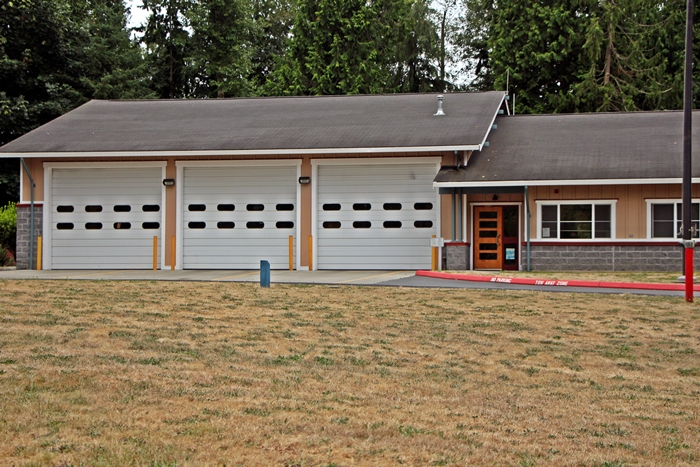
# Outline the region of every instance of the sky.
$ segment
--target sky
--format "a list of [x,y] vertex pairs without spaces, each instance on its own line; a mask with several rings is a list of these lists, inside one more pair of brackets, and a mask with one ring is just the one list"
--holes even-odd
[[141,4],[141,0],[126,0],[127,6],[131,7],[131,16],[129,24],[130,27],[134,27],[139,26],[146,20],[147,15],[146,11],[137,7]]

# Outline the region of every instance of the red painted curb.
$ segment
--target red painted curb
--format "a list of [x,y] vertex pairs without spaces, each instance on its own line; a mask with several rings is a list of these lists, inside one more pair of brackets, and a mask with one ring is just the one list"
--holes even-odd
[[[455,274],[430,271],[416,271],[416,276],[430,277],[443,279],[468,281],[477,282],[502,283],[523,285],[544,286],[577,287],[609,288],[622,289],[649,290],[684,291],[686,285],[680,284],[640,283],[569,280],[568,281],[560,280],[552,280],[525,278],[514,278],[495,276],[487,276],[460,274]],[[700,285],[693,286],[693,291],[700,291]]]

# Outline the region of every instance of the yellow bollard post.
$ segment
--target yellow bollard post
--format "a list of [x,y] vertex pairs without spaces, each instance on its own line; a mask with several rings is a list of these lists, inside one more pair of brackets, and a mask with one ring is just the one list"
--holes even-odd
[[291,234],[289,237],[289,269],[291,272],[294,268],[293,267],[293,237]]
[[308,238],[308,263],[309,271],[313,271],[313,237],[310,235]]
[[153,240],[153,270],[157,270],[157,255],[158,241],[158,237],[154,235]]
[[42,237],[38,235],[37,240],[37,267],[36,265],[37,270],[42,270]]
[[175,270],[176,258],[176,237],[172,235],[171,240],[171,270]]
[[[433,246],[431,250],[431,271],[437,271],[437,265],[438,261],[437,260],[438,256],[437,254],[438,248],[434,246]],[[436,235],[433,235],[432,238],[436,238]]]

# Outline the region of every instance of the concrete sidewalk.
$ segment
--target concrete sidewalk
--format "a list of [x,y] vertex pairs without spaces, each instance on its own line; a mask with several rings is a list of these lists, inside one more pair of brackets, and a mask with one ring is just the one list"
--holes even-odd
[[[259,282],[261,273],[257,270],[109,270],[56,270],[46,271],[24,270],[0,270],[0,280],[40,279],[45,280],[130,280],[185,281]],[[414,276],[415,271],[369,271],[365,270],[343,271],[324,270],[320,271],[302,271],[272,270],[271,275],[271,283],[341,284],[356,285],[375,285],[383,282],[401,279]]]

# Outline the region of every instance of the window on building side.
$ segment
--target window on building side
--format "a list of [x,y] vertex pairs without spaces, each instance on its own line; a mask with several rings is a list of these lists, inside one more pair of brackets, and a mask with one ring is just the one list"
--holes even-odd
[[[682,218],[682,202],[673,200],[658,200],[650,202],[650,234],[651,238],[681,238]],[[694,227],[693,238],[700,238],[699,234],[700,220],[700,203],[694,201],[691,206],[691,227]]]
[[613,225],[614,203],[610,201],[598,202],[548,202],[537,202],[540,206],[539,226],[539,238],[544,239],[576,240],[587,239],[612,239]]

